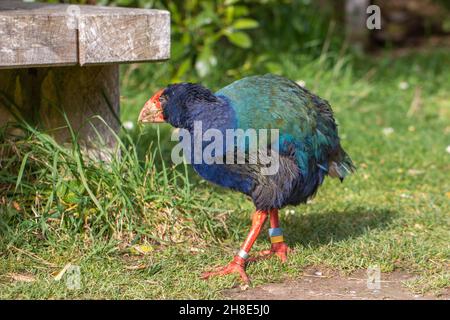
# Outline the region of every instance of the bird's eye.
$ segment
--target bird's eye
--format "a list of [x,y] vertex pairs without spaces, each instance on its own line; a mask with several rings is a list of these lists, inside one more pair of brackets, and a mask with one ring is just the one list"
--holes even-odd
[[163,104],[167,102],[167,100],[166,96],[162,95],[159,97],[159,100],[162,105]]

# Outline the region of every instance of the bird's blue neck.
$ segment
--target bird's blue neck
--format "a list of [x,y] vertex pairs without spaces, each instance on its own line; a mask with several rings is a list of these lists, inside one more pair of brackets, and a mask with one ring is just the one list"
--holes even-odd
[[201,124],[203,133],[210,129],[220,130],[225,137],[225,129],[235,129],[237,121],[235,112],[228,101],[223,98],[218,98],[217,102],[201,103],[197,103],[190,107],[189,114],[184,124],[186,129],[192,134],[194,129],[194,124]]

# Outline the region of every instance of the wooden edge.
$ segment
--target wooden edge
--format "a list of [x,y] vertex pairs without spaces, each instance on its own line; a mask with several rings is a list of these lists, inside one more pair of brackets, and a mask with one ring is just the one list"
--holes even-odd
[[164,10],[144,9],[134,9],[111,7],[61,5],[57,4],[27,3],[8,0],[0,3],[0,69],[85,65],[95,65],[119,63],[132,63],[162,61],[170,59],[170,13]]

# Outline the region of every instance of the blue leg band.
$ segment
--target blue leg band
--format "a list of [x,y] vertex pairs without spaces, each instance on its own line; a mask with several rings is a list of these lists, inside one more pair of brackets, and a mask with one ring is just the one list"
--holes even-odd
[[281,236],[283,235],[282,229],[280,228],[270,228],[269,231],[269,235],[270,237]]

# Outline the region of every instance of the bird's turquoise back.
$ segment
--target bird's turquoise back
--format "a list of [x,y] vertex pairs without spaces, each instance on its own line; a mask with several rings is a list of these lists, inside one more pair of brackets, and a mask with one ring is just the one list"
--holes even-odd
[[[236,81],[217,92],[216,96],[221,96],[228,100],[236,113],[237,127],[245,130],[250,128],[257,129],[279,129],[280,154],[294,153],[298,165],[303,175],[307,175],[310,170],[321,168],[327,173],[329,169],[329,163],[334,156],[338,162],[347,155],[341,149],[336,125],[328,102],[320,98],[288,79],[269,74],[262,76],[253,76]],[[351,171],[353,167],[350,160],[347,170]],[[345,165],[341,176],[346,174]]]

